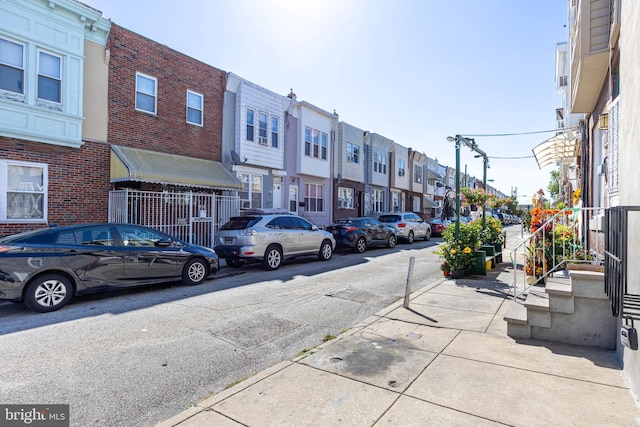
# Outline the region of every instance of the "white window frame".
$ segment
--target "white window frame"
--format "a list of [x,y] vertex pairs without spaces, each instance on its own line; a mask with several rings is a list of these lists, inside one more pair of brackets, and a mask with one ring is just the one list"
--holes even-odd
[[[196,125],[202,127],[204,119],[204,95],[187,89],[186,100],[186,123]],[[189,121],[189,112],[191,109],[200,113],[200,122]],[[195,98],[200,100],[200,107],[196,106],[190,105],[189,99],[190,95]]]
[[304,152],[305,156],[311,156],[312,133],[312,129],[308,127],[305,127],[304,142],[305,146],[304,147]]
[[414,182],[418,183],[422,183],[423,179],[423,169],[421,165],[418,165],[414,164],[414,176],[413,178]]
[[4,62],[0,62],[1,65],[5,67],[20,70],[22,74],[21,85],[21,92],[16,92],[8,89],[4,89],[0,88],[0,91],[10,94],[14,94],[25,95],[25,77],[26,75],[25,64],[26,44],[10,39],[4,37],[0,37],[0,39],[8,43],[12,43],[17,45],[21,47],[22,52],[21,58],[21,62],[20,66],[18,66]]
[[380,189],[374,189],[372,192],[371,198],[372,204],[372,210],[377,213],[379,212],[383,212],[385,211],[384,206],[384,191]]
[[398,176],[405,176],[406,171],[405,170],[405,160],[403,159],[398,159]]
[[[326,206],[325,199],[325,188],[324,184],[308,183],[304,183],[304,190],[305,212],[325,212]],[[312,189],[313,189],[316,197],[311,197]],[[317,206],[320,205],[320,208]],[[313,204],[311,203],[313,200]]]
[[328,152],[328,134],[324,133],[321,133],[321,137],[320,138],[321,142],[320,149],[320,158],[323,160],[327,160]]
[[279,124],[280,122],[279,117],[275,116],[271,116],[270,120],[271,126],[271,147],[276,148],[278,148],[279,144]]
[[[57,104],[62,104],[63,100],[63,56],[41,49],[37,49],[37,60],[36,91],[36,97],[38,100]],[[58,84],[58,100],[49,99],[40,96],[40,78],[56,81]],[[47,55],[54,58],[57,58],[59,62],[58,76],[46,74],[41,71],[41,55]]]
[[238,191],[238,195],[241,201],[241,208],[245,209],[252,208],[263,208],[263,199],[264,187],[263,176],[258,174],[254,174],[247,172],[237,172],[237,178],[242,182],[242,189]]
[[387,174],[387,155],[384,153],[378,150],[374,151],[374,172],[385,175]]
[[[256,113],[255,109],[247,107],[245,112],[246,130],[246,134],[245,136],[247,141],[255,142],[255,125]],[[250,116],[251,113],[251,118]]]
[[359,145],[347,142],[346,146],[347,156],[347,162],[356,163],[354,164],[359,164]]
[[353,188],[345,187],[338,187],[338,208],[354,208],[354,199],[355,191]]
[[[7,160],[0,160],[0,222],[5,223],[47,223],[48,201],[48,165],[46,164]],[[42,216],[39,218],[8,218],[8,199],[10,193],[18,193],[29,194],[42,197]],[[19,188],[9,188],[9,178],[8,174],[10,166],[26,167],[42,169],[42,188],[33,187],[33,183],[19,183]]]
[[[157,103],[158,83],[157,78],[144,74],[145,73],[136,72],[135,110],[138,111],[149,114],[157,115]],[[153,98],[153,111],[147,110],[143,108],[138,107],[138,94]],[[153,93],[147,93],[142,91],[138,86],[138,77],[149,80],[153,83]]]

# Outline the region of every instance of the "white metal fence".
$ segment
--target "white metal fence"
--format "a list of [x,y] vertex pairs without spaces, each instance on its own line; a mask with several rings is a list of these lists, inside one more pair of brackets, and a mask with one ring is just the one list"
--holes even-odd
[[109,222],[138,224],[163,231],[190,243],[211,247],[215,246],[215,235],[220,226],[232,216],[240,213],[240,203],[237,195],[224,195],[190,192],[179,193],[142,191],[125,189],[111,191],[109,195]]

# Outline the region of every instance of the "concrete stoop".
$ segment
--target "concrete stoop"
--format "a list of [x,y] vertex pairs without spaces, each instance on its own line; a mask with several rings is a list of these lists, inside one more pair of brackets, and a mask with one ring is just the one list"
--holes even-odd
[[604,291],[604,273],[589,271],[570,270],[567,278],[549,277],[544,287],[530,287],[524,302],[512,302],[504,318],[507,323],[507,335],[514,338],[536,339],[592,347],[611,349],[616,347],[616,335],[617,319],[611,315],[610,302]]

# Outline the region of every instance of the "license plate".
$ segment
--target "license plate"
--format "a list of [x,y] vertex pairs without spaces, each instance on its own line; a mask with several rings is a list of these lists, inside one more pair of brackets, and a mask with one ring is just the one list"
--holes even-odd
[[230,244],[234,242],[233,241],[234,239],[230,237],[226,237],[225,236],[224,241],[226,244]]

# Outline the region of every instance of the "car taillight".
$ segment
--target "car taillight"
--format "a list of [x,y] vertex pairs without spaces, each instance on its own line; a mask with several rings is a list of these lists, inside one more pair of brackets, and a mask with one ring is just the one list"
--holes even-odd
[[251,228],[248,228],[244,230],[240,230],[239,234],[248,236],[257,235],[258,233],[255,229]]
[[356,227],[354,226],[350,226],[346,228],[345,231],[346,233],[356,230]]
[[0,246],[0,253],[9,251],[15,249],[15,247],[7,246]]
[[400,228],[404,228],[406,227],[406,223],[400,223],[396,226]]

